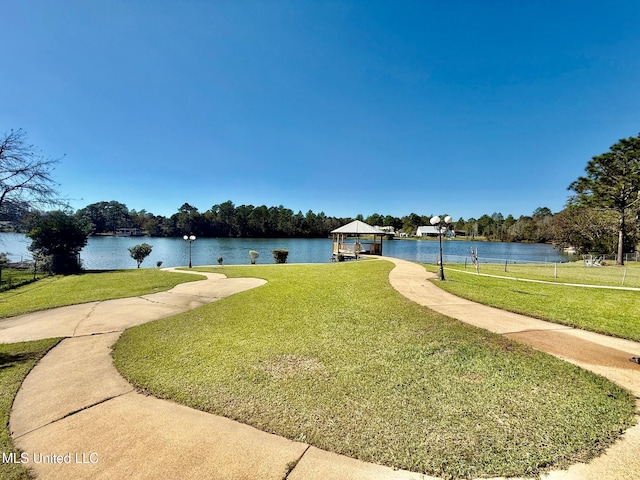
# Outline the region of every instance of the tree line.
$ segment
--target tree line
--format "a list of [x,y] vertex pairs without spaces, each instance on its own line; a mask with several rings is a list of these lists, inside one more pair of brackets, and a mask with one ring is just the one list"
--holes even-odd
[[[188,234],[203,237],[288,238],[320,238],[328,236],[331,231],[355,219],[377,226],[391,226],[397,232],[413,235],[419,226],[429,225],[430,215],[409,214],[402,217],[374,213],[366,217],[359,213],[354,218],[329,216],[322,212],[316,214],[310,210],[303,214],[282,206],[274,207],[246,205],[237,206],[230,200],[213,206],[204,212],[187,203],[183,204],[176,213],[170,216],[156,215],[145,210],[131,210],[123,203],[114,200],[94,203],[78,210],[72,215],[82,227],[92,235],[104,235],[115,234],[121,228],[138,228],[147,235],[157,237],[178,237]],[[516,219],[513,215],[504,216],[500,213],[485,214],[478,218],[460,218],[451,225],[457,235],[477,239],[508,242],[546,243],[555,241],[554,215],[548,207],[536,208],[532,215],[523,215]],[[12,219],[24,231],[30,231],[40,220],[41,212],[22,210],[23,214],[9,213],[6,209],[0,215],[0,219]]]
[[[145,210],[131,210],[123,203],[113,200],[93,203],[70,214],[88,235],[102,235],[115,234],[121,228],[139,228],[144,234],[156,237],[178,237],[188,234],[203,237],[298,238],[320,238],[328,236],[331,231],[357,218],[372,225],[393,227],[395,231],[413,235],[419,226],[428,225],[432,215],[409,214],[402,217],[374,213],[366,217],[359,213],[355,218],[327,216],[324,212],[316,213],[310,210],[305,214],[281,206],[275,207],[244,205],[237,206],[230,200],[214,206],[203,212],[186,202],[171,216],[156,215]],[[457,236],[503,242],[553,243],[559,246],[573,246],[585,252],[598,253],[611,253],[617,249],[618,225],[617,216],[613,213],[599,208],[572,203],[560,212],[554,213],[547,207],[539,207],[530,215],[522,215],[517,218],[510,214],[506,216],[499,212],[466,219],[461,217],[451,225]],[[0,214],[0,220],[10,219],[24,232],[32,231],[42,218],[42,212],[32,210],[8,211],[5,207]],[[624,251],[633,251],[640,239],[637,217],[627,219]]]
[[[145,211],[128,210],[127,206],[117,201],[94,203],[77,211],[75,215],[81,222],[91,225],[92,234],[113,234],[120,228],[139,228],[148,235],[173,237],[191,234],[201,237],[224,237],[319,238],[328,236],[331,231],[355,219],[377,226],[391,226],[397,232],[413,235],[419,226],[429,225],[430,215],[409,214],[402,217],[374,213],[366,217],[359,213],[355,218],[327,216],[323,211],[317,214],[310,210],[305,214],[281,206],[275,207],[244,205],[236,206],[230,201],[214,205],[206,211],[202,212],[187,203],[183,204],[176,213],[168,217],[153,214]],[[522,215],[517,218],[510,214],[505,217],[502,213],[485,214],[477,218],[460,218],[451,225],[456,235],[474,239],[507,242],[552,243],[562,247],[572,246],[584,252],[597,253],[610,253],[617,250],[618,226],[616,213],[597,207],[579,204],[574,201],[561,211],[554,214],[548,207],[539,207],[530,215]],[[637,217],[627,218],[623,251],[633,251],[640,240],[639,222]]]
[[[171,217],[155,215],[144,210],[138,212],[115,200],[95,203],[72,213],[58,197],[51,172],[58,160],[42,156],[34,146],[27,143],[25,131],[9,131],[0,140],[0,220],[9,221],[23,229],[33,240],[32,251],[47,255],[72,255],[84,246],[88,235],[114,233],[119,228],[138,228],[153,236],[181,236],[185,234],[207,237],[322,237],[352,219],[327,216],[324,212],[295,212],[282,206],[274,207],[246,205],[235,206],[232,201],[214,205],[204,213],[185,202]],[[537,208],[531,216],[505,217],[498,212],[478,218],[460,219],[452,225],[455,231],[473,238],[483,237],[490,240],[522,242],[552,242],[559,246],[572,246],[584,253],[616,253],[617,263],[623,264],[623,253],[635,250],[640,240],[640,135],[620,140],[605,153],[595,156],[588,162],[584,174],[567,187],[573,193],[562,211],[555,214],[545,207]],[[372,225],[391,226],[397,231],[412,234],[420,225],[429,225],[429,217],[412,213],[401,218],[375,213],[365,218],[360,214],[355,217]],[[77,240],[72,248],[62,234],[74,236]],[[58,207],[45,213],[43,207]]]
[[[145,211],[129,210],[125,204],[115,201],[93,203],[74,212],[78,220],[91,225],[92,234],[115,234],[120,228],[138,228],[150,236],[173,237],[191,234],[201,237],[276,237],[315,238],[328,236],[331,231],[355,219],[377,226],[392,226],[395,231],[413,235],[419,226],[429,225],[430,215],[420,215],[413,213],[400,217],[375,213],[365,217],[359,213],[355,218],[327,216],[323,211],[317,214],[310,210],[305,214],[281,206],[275,207],[245,205],[235,206],[231,200],[215,205],[203,213],[188,203],[183,204],[176,213],[168,217]],[[535,210],[531,216],[521,216],[517,219],[510,215],[505,218],[501,213],[486,214],[478,218],[460,219],[452,225],[458,235],[508,242],[549,242],[553,240],[552,223],[553,214],[546,206]]]
[[301,238],[326,236],[330,231],[342,225],[345,219],[327,216],[324,212],[316,213],[309,211],[304,215],[300,210],[296,213],[283,206],[274,207],[246,205],[237,206],[231,201],[216,204],[206,211],[201,212],[195,207],[187,203],[183,204],[176,213],[168,217],[145,211],[130,210],[122,203],[115,201],[93,203],[79,210],[75,214],[78,218],[93,224],[93,234],[113,234],[120,228],[139,228],[150,236],[165,237],[173,237],[192,234],[201,237],[292,237]]

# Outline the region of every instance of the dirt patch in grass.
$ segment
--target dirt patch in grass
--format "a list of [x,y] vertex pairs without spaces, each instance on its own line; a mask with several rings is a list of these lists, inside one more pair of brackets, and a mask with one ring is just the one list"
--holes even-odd
[[[637,370],[638,367],[629,361],[629,356],[627,352],[604,346],[591,343],[586,346],[584,340],[571,335],[558,332],[539,331],[537,332],[527,332],[506,334],[506,336],[517,341],[528,344],[538,349],[554,353],[561,356],[566,354],[566,352],[571,352],[571,357],[579,361],[593,365],[633,370]],[[562,336],[562,341],[558,341],[558,336]]]
[[287,380],[297,376],[326,376],[327,374],[325,367],[318,359],[294,354],[277,355],[267,360],[261,359],[255,367],[259,370],[265,372],[275,379],[282,380]]

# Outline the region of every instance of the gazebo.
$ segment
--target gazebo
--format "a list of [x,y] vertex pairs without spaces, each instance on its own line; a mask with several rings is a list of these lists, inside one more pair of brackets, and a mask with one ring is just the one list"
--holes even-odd
[[361,221],[356,220],[332,231],[333,255],[335,257],[342,255],[356,258],[361,254],[382,255],[382,242],[386,232],[376,228]]

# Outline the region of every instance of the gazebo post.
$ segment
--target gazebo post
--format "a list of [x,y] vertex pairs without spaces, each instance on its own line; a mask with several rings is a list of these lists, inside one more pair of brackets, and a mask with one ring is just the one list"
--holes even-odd
[[[360,236],[361,234],[367,237],[373,237],[373,241],[365,240],[370,247],[368,250],[370,254],[381,255],[382,253],[382,245],[385,232],[361,221],[356,220],[333,231],[330,233],[337,235],[338,241],[338,248],[346,242],[347,237],[351,234],[351,239],[355,238],[356,245],[353,246],[353,253],[357,258],[362,250],[357,248],[358,243],[360,246]],[[380,237],[380,245],[378,246],[377,238]]]

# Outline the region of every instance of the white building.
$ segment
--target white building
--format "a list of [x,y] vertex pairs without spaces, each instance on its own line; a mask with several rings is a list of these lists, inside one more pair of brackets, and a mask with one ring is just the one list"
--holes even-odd
[[376,228],[380,230],[385,232],[390,235],[395,235],[395,230],[393,226],[377,226],[377,225],[373,227]]
[[[417,228],[416,235],[418,237],[438,237],[439,234],[438,227],[434,226],[420,226]],[[443,226],[441,231],[443,236],[450,237],[455,236],[455,233]]]

